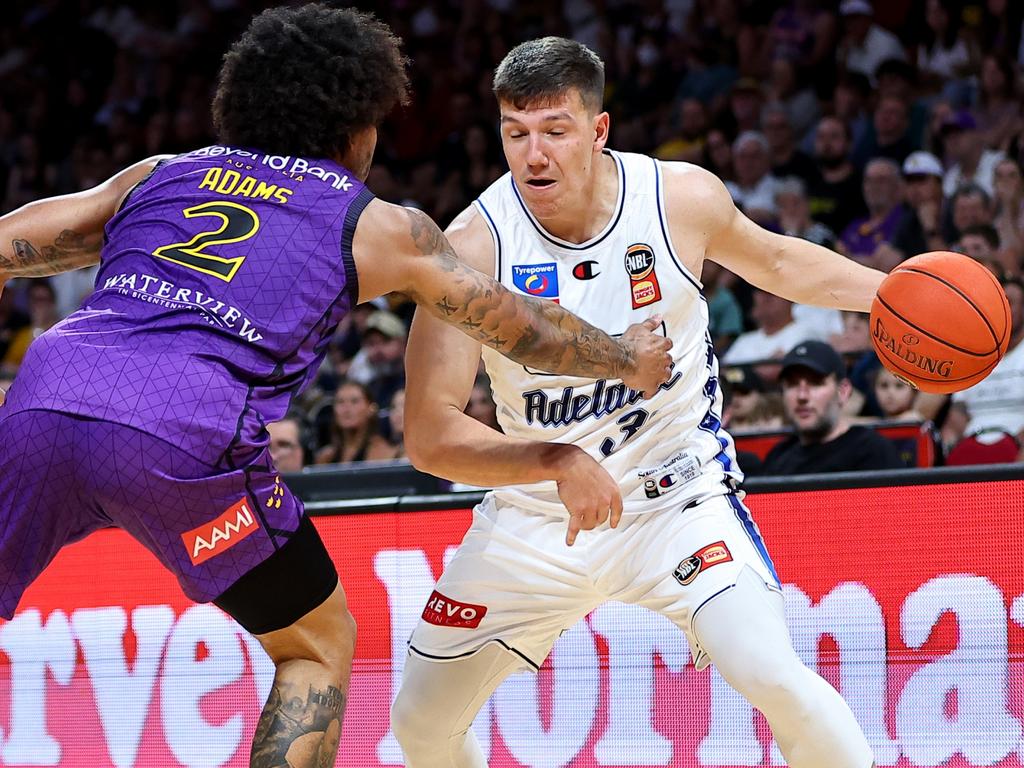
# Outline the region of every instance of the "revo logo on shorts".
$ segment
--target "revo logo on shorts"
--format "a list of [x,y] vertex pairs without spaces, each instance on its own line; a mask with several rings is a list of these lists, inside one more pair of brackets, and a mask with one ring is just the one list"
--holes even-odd
[[248,504],[244,497],[215,519],[182,534],[182,538],[193,565],[198,565],[213,557],[222,553],[255,531],[259,526]]
[[456,602],[434,590],[428,600],[422,615],[423,620],[433,625],[457,628],[477,628],[488,609],[487,606]]

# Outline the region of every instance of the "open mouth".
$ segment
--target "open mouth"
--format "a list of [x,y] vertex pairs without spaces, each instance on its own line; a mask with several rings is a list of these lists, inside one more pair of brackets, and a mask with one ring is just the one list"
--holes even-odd
[[551,179],[529,179],[526,183],[530,186],[537,189],[541,189],[546,188],[554,184],[556,182]]

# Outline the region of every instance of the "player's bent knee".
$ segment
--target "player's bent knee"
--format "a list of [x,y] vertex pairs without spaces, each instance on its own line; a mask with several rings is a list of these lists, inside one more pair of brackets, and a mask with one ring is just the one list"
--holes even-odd
[[295,532],[280,549],[243,576],[213,602],[258,638],[275,664],[294,659],[311,660],[345,672],[350,665],[355,643],[356,627],[333,563],[311,521],[304,516]]

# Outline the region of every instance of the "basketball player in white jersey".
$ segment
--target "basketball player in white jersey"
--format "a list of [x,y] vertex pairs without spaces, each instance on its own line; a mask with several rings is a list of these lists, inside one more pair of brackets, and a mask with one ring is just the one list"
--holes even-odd
[[[540,666],[559,634],[608,599],[645,606],[666,616],[687,635],[697,669],[713,662],[723,677],[765,715],[784,756],[793,768],[870,768],[872,752],[851,712],[834,688],[801,664],[790,643],[778,579],[756,526],[735,490],[742,477],[730,437],[721,427],[722,395],[698,276],[707,257],[754,284],[794,302],[866,312],[884,275],[808,242],[768,233],[739,213],[720,179],[695,166],[606,150],[610,116],[602,111],[603,63],[588,48],[567,39],[547,38],[524,43],[511,51],[496,71],[494,89],[500,105],[502,142],[510,169],[452,224],[447,234],[461,258],[515,290],[552,300],[613,335],[642,319],[673,339],[674,374],[648,399],[617,381],[590,381],[533,371],[483,349],[504,435],[464,415],[481,353],[478,345],[425,313],[415,316],[407,360],[406,447],[417,467],[453,480],[495,488],[474,511],[474,522],[431,597],[413,637],[391,723],[411,768],[478,768],[487,764],[469,726],[492,691],[513,671]],[[620,488],[625,511],[593,514],[597,462]]]

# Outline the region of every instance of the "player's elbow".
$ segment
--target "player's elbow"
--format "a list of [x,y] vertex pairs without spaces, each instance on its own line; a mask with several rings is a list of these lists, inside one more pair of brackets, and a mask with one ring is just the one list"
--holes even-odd
[[443,448],[437,438],[436,433],[423,423],[411,423],[407,420],[405,428],[404,441],[407,457],[416,469],[431,474],[436,474],[440,458],[443,454]]

